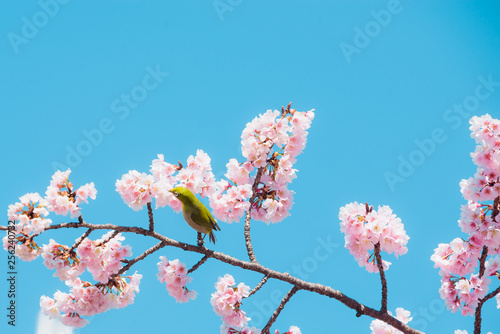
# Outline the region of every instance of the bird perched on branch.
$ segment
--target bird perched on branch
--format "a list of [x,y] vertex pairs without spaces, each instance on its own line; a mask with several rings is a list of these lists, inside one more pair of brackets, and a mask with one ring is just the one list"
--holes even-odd
[[220,229],[216,221],[210,212],[192,192],[188,188],[182,187],[178,187],[168,190],[181,201],[182,205],[183,216],[186,221],[192,228],[201,233],[208,234],[211,242],[215,244],[216,239],[213,230],[220,231]]

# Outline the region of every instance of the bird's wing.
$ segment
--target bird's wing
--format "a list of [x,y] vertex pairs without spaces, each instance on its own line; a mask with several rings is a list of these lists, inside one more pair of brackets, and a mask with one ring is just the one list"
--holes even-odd
[[197,223],[209,229],[213,229],[217,231],[220,231],[220,227],[218,226],[217,222],[211,214],[209,210],[204,206],[200,206],[201,210],[196,210],[191,214],[191,218]]

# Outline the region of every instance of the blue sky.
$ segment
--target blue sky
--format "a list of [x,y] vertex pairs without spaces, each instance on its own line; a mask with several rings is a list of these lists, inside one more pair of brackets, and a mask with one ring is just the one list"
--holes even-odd
[[[383,257],[394,263],[388,272],[390,311],[402,307],[413,312],[415,328],[431,333],[452,333],[456,328],[472,331],[473,319],[446,311],[439,297],[439,275],[429,258],[438,244],[463,236],[457,224],[463,203],[458,182],[473,175],[475,168],[469,156],[475,145],[469,134],[468,117],[488,113],[499,118],[500,90],[500,4],[496,1],[255,1],[219,0],[219,11],[212,1],[61,1],[58,6],[8,0],[0,2],[0,107],[3,119],[0,125],[2,166],[0,203],[4,210],[26,192],[44,193],[56,166],[71,166],[74,185],[95,182],[98,192],[97,199],[82,209],[85,221],[147,227],[147,212],[134,212],[122,202],[113,184],[131,169],[147,172],[152,160],[161,152],[169,162],[184,161],[199,148],[211,155],[214,174],[220,178],[230,157],[241,159],[240,136],[245,124],[268,109],[277,109],[291,101],[294,108],[302,111],[316,109],[306,149],[297,162],[298,177],[290,186],[296,193],[291,216],[277,225],[254,222],[251,229],[256,254],[261,263],[277,270],[298,273],[309,281],[326,284],[367,305],[378,308],[380,301],[380,277],[365,272],[344,247],[337,214],[340,207],[353,201],[390,206],[401,219],[410,238],[408,253],[398,259]],[[134,305],[90,318],[90,324],[76,333],[119,332],[219,332],[220,321],[208,302],[218,276],[229,274],[253,287],[262,277],[210,260],[194,274],[191,286],[200,296],[189,304],[176,304],[156,278],[158,256],[163,255],[193,265],[200,257],[174,249],[163,249],[132,268],[144,276]],[[335,300],[301,291],[294,296],[273,327],[285,332],[291,324],[301,327],[303,333],[369,333],[370,318],[361,317]],[[35,333],[40,297],[68,288],[38,261],[17,264],[17,327],[8,327],[3,313],[0,332]],[[272,281],[242,306],[261,328],[290,286]],[[158,232],[181,241],[194,242],[195,235],[180,216],[165,208],[155,211]],[[245,259],[242,223],[222,224],[215,249]],[[492,300],[484,308],[483,329],[499,333],[498,311]],[[84,231],[51,231],[38,240],[46,244],[50,238],[69,244]],[[155,243],[143,237],[125,235],[136,256]],[[0,280],[1,310],[7,305],[5,278]],[[330,243],[328,257],[315,258],[315,250]],[[66,217],[52,216],[55,223],[70,220]],[[6,254],[0,270],[6,277]]]

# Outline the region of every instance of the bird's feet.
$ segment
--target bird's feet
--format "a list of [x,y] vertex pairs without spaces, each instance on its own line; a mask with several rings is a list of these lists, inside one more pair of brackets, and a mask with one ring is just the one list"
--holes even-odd
[[205,247],[203,246],[205,242],[203,239],[202,234],[203,233],[198,232],[197,241],[198,248],[199,247]]

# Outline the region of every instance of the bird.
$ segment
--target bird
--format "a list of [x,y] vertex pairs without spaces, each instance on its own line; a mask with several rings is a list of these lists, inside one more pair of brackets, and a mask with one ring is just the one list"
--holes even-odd
[[220,231],[220,228],[210,212],[203,204],[188,188],[182,187],[176,187],[169,190],[182,204],[182,208],[183,216],[186,221],[192,228],[201,233],[207,234],[209,235],[209,239],[214,245],[216,240],[213,230]]

